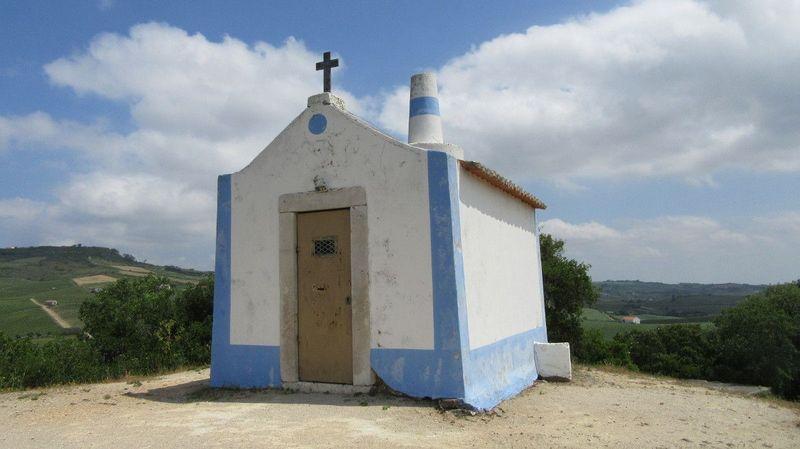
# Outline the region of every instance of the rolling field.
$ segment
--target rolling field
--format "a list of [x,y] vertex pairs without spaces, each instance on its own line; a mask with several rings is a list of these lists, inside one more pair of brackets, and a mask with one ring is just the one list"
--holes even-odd
[[[594,282],[600,296],[592,308],[586,308],[583,313],[584,327],[588,329],[597,329],[607,338],[611,338],[618,333],[633,329],[646,330],[676,324],[698,324],[702,326],[713,326],[712,320],[725,310],[737,305],[748,296],[761,291],[768,286],[735,283],[715,284],[682,283],[672,284],[624,280]],[[641,320],[641,325],[622,323],[619,318],[626,315],[638,316]]]
[[79,326],[78,311],[81,302],[90,295],[88,290],[77,286],[68,279],[63,279],[43,281],[34,281],[23,279],[0,278],[0,330],[10,336],[34,334],[46,335],[50,334],[57,335],[62,333],[62,329],[45,313],[36,305],[30,301],[30,297],[40,301],[53,299],[58,301],[58,305],[52,308],[73,326]]
[[585,329],[596,329],[600,331],[606,339],[612,339],[616,334],[630,330],[637,329],[645,330],[677,324],[688,324],[686,323],[699,324],[702,326],[711,326],[713,325],[707,318],[703,321],[695,321],[690,318],[686,318],[673,316],[651,315],[638,315],[642,320],[642,324],[627,324],[621,322],[613,316],[601,311],[590,308],[584,308],[582,316]]
[[52,318],[30,299],[42,302],[55,299],[59,304],[51,308],[73,327],[81,327],[79,309],[82,302],[93,295],[91,289],[100,288],[120,278],[132,278],[144,276],[150,273],[166,276],[179,285],[193,284],[203,278],[207,273],[175,267],[165,267],[141,263],[121,255],[114,249],[91,247],[35,247],[31,248],[0,249],[0,331],[10,336],[31,336],[38,337],[63,335],[64,331]]

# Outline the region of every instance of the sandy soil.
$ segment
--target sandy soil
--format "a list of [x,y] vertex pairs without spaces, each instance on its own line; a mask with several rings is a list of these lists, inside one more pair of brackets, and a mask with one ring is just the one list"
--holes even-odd
[[207,386],[208,370],[185,372],[129,383],[122,382],[0,394],[0,447],[7,448],[306,448],[317,447],[344,448],[446,447],[569,448],[602,447],[625,448],[682,448],[686,447],[741,448],[800,448],[800,416],[795,405],[777,401],[743,396],[646,376],[578,368],[574,383],[541,383],[501,405],[499,414],[474,416],[438,411],[431,402],[384,396],[351,396],[263,391],[259,392],[210,390]]
[[29,300],[38,306],[59,326],[63,328],[69,328],[71,325],[64,319],[54,310],[52,308],[48,307],[33,298]]
[[116,278],[106,275],[94,275],[92,276],[88,276],[76,278],[71,279],[79,286],[92,284],[113,282],[116,281]]

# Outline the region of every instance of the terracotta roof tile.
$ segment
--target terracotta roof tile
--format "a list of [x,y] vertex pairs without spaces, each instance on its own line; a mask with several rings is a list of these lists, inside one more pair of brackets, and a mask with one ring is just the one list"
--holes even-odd
[[460,164],[466,171],[527,204],[536,209],[546,209],[547,206],[539,199],[530,193],[526,191],[498,173],[479,163],[474,161],[459,160]]

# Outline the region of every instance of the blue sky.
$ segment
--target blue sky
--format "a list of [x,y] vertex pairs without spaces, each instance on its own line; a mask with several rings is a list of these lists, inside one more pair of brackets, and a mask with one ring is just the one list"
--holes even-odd
[[463,147],[468,158],[479,159],[507,174],[543,199],[550,207],[537,217],[544,230],[566,239],[570,255],[591,263],[595,279],[718,282],[777,282],[800,278],[800,80],[800,30],[800,7],[796,1],[741,2],[657,1],[625,2],[158,2],[120,1],[10,2],[0,3],[0,246],[81,243],[113,246],[151,261],[209,268],[213,257],[214,180],[217,173],[238,170],[302,109],[306,97],[321,89],[321,79],[312,65],[322,51],[332,50],[344,63],[334,74],[334,91],[346,99],[350,109],[401,139],[405,136],[408,76],[424,69],[438,72],[446,139]]

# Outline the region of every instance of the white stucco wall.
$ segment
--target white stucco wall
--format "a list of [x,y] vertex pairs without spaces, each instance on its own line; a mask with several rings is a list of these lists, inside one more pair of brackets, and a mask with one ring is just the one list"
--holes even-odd
[[537,247],[538,241],[535,228],[534,209],[463,170],[459,169],[461,232],[470,348],[475,349],[543,325],[543,300],[541,292],[540,264]]
[[[433,349],[433,324],[427,168],[426,151],[401,144],[366,127],[351,116],[330,105],[317,104],[307,109],[284,130],[250,165],[232,176],[231,237],[231,344],[280,345],[279,236],[279,198],[280,194],[313,191],[315,175],[323,178],[330,189],[359,186],[366,189],[369,236],[369,291],[371,322],[371,347],[425,349]],[[308,128],[308,121],[314,113],[325,114],[328,128],[321,135],[313,135]]]

